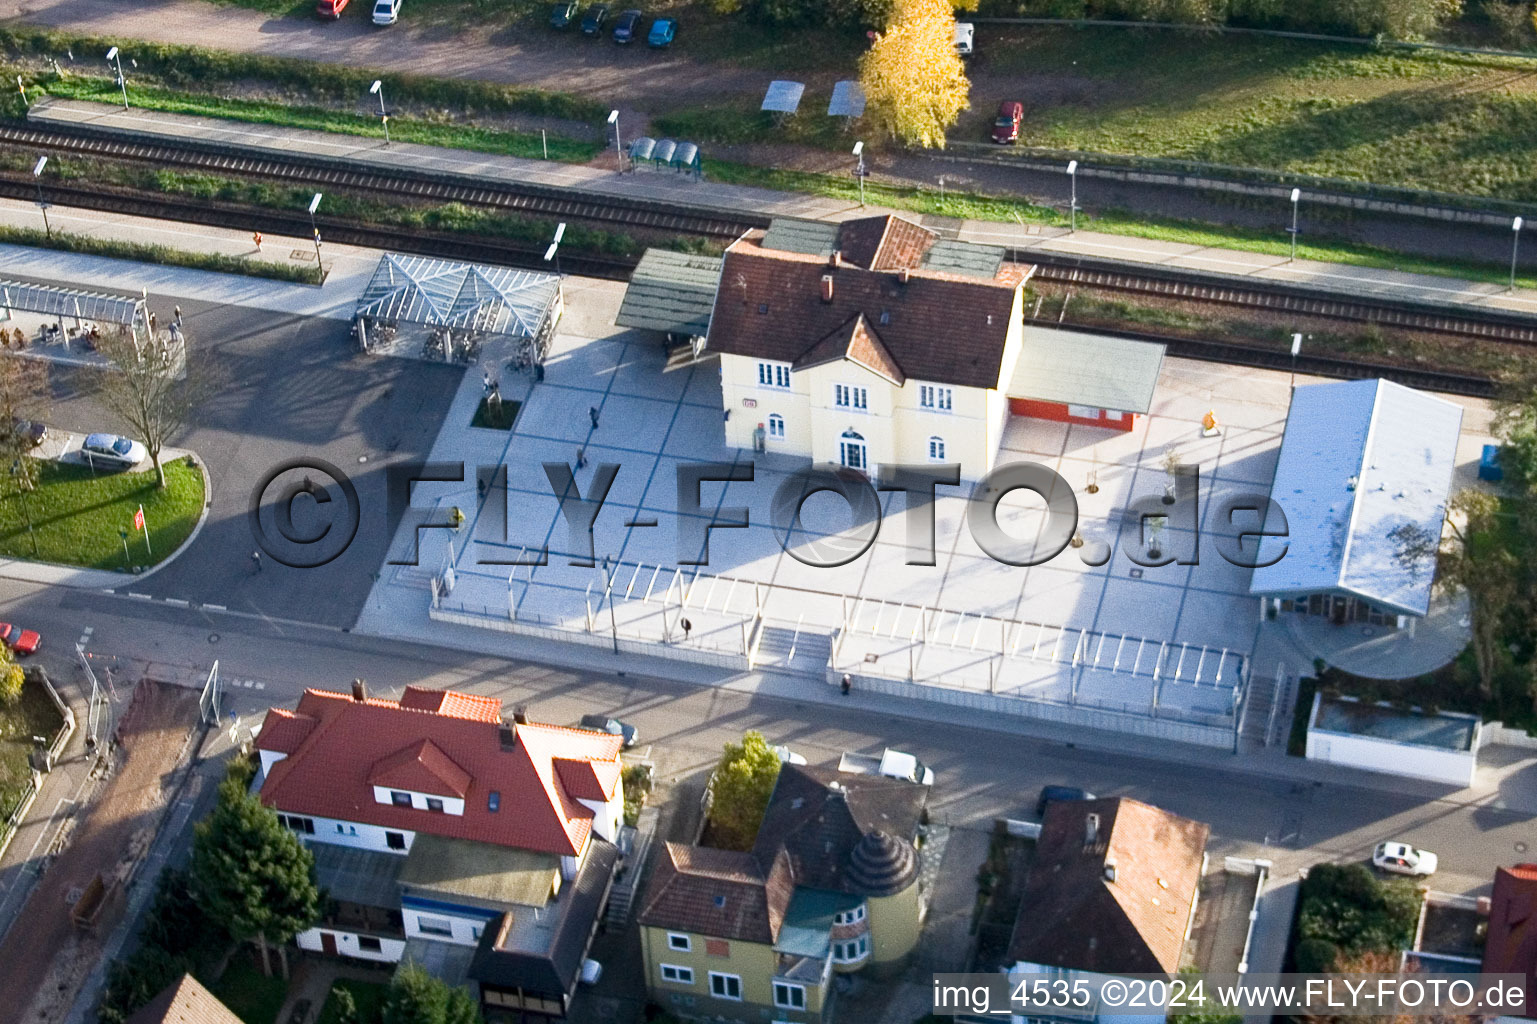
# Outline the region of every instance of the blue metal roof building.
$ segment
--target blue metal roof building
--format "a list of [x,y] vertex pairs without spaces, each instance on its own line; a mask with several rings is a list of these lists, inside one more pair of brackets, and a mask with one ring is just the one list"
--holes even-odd
[[1270,496],[1286,515],[1288,536],[1262,539],[1259,561],[1280,560],[1253,571],[1250,593],[1275,599],[1329,595],[1354,598],[1384,612],[1421,617],[1428,612],[1436,565],[1433,553],[1412,550],[1414,538],[1440,538],[1454,467],[1463,409],[1455,403],[1384,380],[1358,380],[1295,388]]

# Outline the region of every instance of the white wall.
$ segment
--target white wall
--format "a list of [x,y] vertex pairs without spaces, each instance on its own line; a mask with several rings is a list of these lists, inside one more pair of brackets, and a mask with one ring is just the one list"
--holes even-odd
[[323,952],[322,932],[329,932],[335,939],[337,952],[343,955],[371,961],[395,963],[402,959],[406,945],[405,940],[379,937],[381,948],[379,952],[365,951],[359,948],[358,935],[330,928],[313,928],[296,935],[296,942],[300,949],[317,952]]
[[[404,855],[408,853],[414,841],[415,832],[398,829],[386,829],[376,826],[311,816],[315,824],[315,834],[300,833],[301,837],[309,841]],[[405,847],[397,850],[389,847],[386,836],[386,832],[400,832],[405,838]]]
[[389,788],[375,785],[373,789],[376,803],[393,806],[392,793],[397,792],[406,792],[412,797],[412,808],[424,811],[428,810],[427,798],[442,800],[444,807],[443,813],[462,817],[464,810],[464,799],[456,797]]
[[273,765],[286,758],[288,755],[281,752],[264,750],[260,750],[259,753],[262,779],[265,779]]
[[1477,762],[1476,752],[1442,750],[1347,734],[1309,729],[1305,755],[1311,759],[1405,777],[1420,778],[1465,787],[1472,784]]
[[622,781],[617,784],[614,796],[606,802],[582,799],[577,802],[594,812],[594,833],[612,843],[617,841],[618,832],[623,823],[624,801]]
[[[479,942],[481,932],[492,923],[484,917],[463,917],[439,910],[422,910],[403,905],[402,913],[406,935],[430,940],[472,946]],[[423,916],[449,921],[452,936],[447,936],[421,931],[420,920]]]

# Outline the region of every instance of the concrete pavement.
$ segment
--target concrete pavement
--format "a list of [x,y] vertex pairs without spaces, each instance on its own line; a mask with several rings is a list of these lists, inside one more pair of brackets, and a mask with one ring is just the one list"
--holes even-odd
[[[721,211],[749,210],[770,215],[840,220],[886,211],[849,201],[694,180],[690,176],[644,168],[621,174],[605,161],[599,166],[581,166],[396,142],[387,146],[382,139],[146,111],[71,100],[50,99],[32,106],[28,116],[33,122],[83,126],[140,137],[189,138],[218,142],[252,152],[301,153],[363,166],[415,168],[485,180],[531,182],[598,194],[683,202]],[[1522,289],[1511,294],[1500,285],[1333,263],[1288,260],[1283,257],[1028,224],[967,220],[953,225],[963,239],[1018,248],[1080,254],[1300,284],[1357,297],[1405,298],[1448,305],[1482,306],[1537,314],[1537,292]]]

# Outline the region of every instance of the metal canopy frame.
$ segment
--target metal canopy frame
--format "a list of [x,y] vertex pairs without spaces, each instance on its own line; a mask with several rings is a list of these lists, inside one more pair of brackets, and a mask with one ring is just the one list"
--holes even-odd
[[381,321],[448,327],[528,338],[540,336],[558,302],[559,278],[551,274],[386,252],[358,302],[355,315]]
[[8,280],[0,280],[0,305],[8,314],[12,311],[41,314],[57,319],[61,318],[123,325],[137,333],[139,329],[147,329],[146,303],[142,297],[131,297]]

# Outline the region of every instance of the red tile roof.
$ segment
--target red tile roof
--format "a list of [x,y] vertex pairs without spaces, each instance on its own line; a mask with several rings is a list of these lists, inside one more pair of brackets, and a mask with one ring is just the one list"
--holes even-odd
[[413,686],[406,686],[399,702],[401,707],[431,712],[442,715],[485,722],[501,722],[501,702],[495,698],[461,693],[456,691],[427,689]]
[[893,271],[917,266],[926,252],[940,239],[938,234],[906,219],[891,214],[846,221],[840,224],[837,243],[842,257],[862,269]]
[[556,774],[571,795],[579,799],[603,801],[614,792],[614,785],[620,775],[621,767],[618,762],[598,761],[557,757],[554,762]]
[[471,780],[469,774],[455,763],[432,740],[421,740],[379,760],[374,765],[368,780],[374,786],[462,798],[466,795]]
[[242,1024],[241,1020],[190,974],[186,974],[163,990],[152,1000],[128,1018],[128,1024]]
[[[712,312],[707,347],[713,351],[795,364],[801,360],[823,361],[827,348],[839,346],[890,379],[913,379],[981,388],[997,388],[1017,290],[1031,270],[1007,263],[994,279],[916,267],[908,270],[905,283],[896,272],[865,269],[846,261],[834,268],[823,257],[762,247],[763,231],[754,231],[731,245],[724,258],[720,285]],[[822,301],[824,274],[832,277],[832,301]]]
[[861,312],[837,328],[802,354],[792,365],[792,369],[799,370],[844,359],[850,360],[883,377],[901,388],[906,379],[900,366]]
[[794,882],[787,855],[782,850],[764,873],[753,854],[667,842],[647,887],[645,901],[638,918],[641,924],[765,944],[776,941],[794,890]]
[[1537,995],[1537,864],[1522,864],[1511,868],[1502,867],[1497,870],[1494,882],[1482,968],[1485,973],[1513,973],[1527,975],[1527,1007],[1533,1005],[1531,1000]]
[[[282,722],[294,716],[281,708],[270,710],[256,746],[290,755],[273,765],[259,792],[263,803],[281,811],[565,855],[579,854],[591,834],[593,813],[577,800],[609,798],[618,784],[622,736],[527,722],[506,727],[514,742],[504,749],[501,719],[486,714],[493,699],[409,688],[406,695],[414,706],[379,698],[359,702],[342,693],[307,689],[295,712],[315,723],[296,747]],[[380,770],[446,775],[463,791],[465,805],[462,817],[376,803],[371,779]],[[581,793],[599,792],[601,797],[578,796],[556,767],[560,759],[592,762],[592,780],[573,787]],[[499,792],[499,811],[489,810],[488,794]]]
[[290,754],[297,749],[316,724],[315,719],[305,716],[299,716],[285,709],[270,709],[261,731],[261,749]]
[[[1193,902],[1200,880],[1210,827],[1127,797],[1084,801],[1061,801],[1051,804],[1044,819],[1009,950],[1008,960],[1107,973],[1174,973],[1178,969]],[[1097,816],[1092,841],[1089,837],[1090,815]]]

